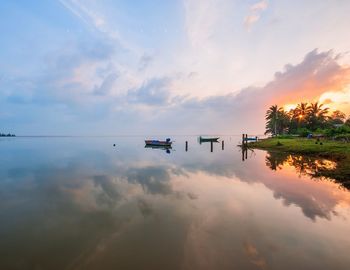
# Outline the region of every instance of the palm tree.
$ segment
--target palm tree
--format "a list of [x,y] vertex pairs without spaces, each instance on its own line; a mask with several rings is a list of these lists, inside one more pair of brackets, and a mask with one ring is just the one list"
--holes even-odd
[[274,135],[278,134],[277,133],[277,127],[278,115],[278,111],[281,109],[276,105],[272,105],[267,111],[265,116],[266,124],[266,130],[265,134],[270,133]]
[[324,104],[320,104],[317,102],[310,104],[308,114],[308,119],[310,127],[312,130],[317,129],[315,128],[324,124],[327,118],[327,115],[329,111],[329,108],[323,108]]
[[284,129],[288,126],[289,122],[289,117],[281,106],[280,109],[277,105],[273,105],[267,110],[265,118],[266,122],[266,130],[265,134],[270,133],[273,135],[275,135],[279,134],[284,131]]
[[310,110],[310,106],[306,103],[301,102],[300,105],[299,103],[295,109],[295,112],[299,120],[299,122],[305,122],[307,117],[309,114]]
[[298,113],[296,109],[296,108],[289,110],[288,115],[290,120],[289,127],[289,133],[294,133],[296,132],[299,125],[299,120]]

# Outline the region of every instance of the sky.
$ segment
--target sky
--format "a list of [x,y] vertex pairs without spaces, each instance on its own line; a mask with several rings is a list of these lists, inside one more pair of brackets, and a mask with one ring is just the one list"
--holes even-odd
[[9,0],[0,2],[0,132],[10,132],[19,135],[70,135],[215,134],[262,134],[264,130],[264,115],[267,108],[274,104],[289,107],[296,103],[321,101],[333,110],[340,109],[350,116],[350,36],[348,32],[350,24],[350,2],[346,0],[311,0],[307,1],[267,0],[154,0],[150,1],[106,0],[61,0],[39,1]]

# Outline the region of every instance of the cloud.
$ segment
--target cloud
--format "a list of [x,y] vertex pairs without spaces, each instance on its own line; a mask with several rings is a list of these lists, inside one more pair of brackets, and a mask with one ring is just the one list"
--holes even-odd
[[124,50],[137,55],[140,55],[139,49],[133,44],[132,44],[119,33],[118,28],[114,25],[105,17],[104,12],[99,12],[98,6],[96,3],[92,2],[76,0],[59,0],[61,4],[87,26],[91,30],[101,34],[106,38],[113,42],[117,45]]
[[163,77],[161,78],[154,78],[149,80],[145,82],[138,88],[129,90],[127,96],[127,100],[132,103],[138,103],[153,106],[157,105],[158,106],[162,106],[168,104],[170,96],[170,92],[169,87],[171,79],[167,77]]
[[246,18],[245,16],[244,23],[247,28],[249,28],[255,23],[259,20],[260,16],[261,15],[254,14],[250,14],[252,15],[248,15]]
[[93,92],[96,95],[105,95],[109,94],[111,89],[112,89],[114,84],[118,78],[118,74],[114,73],[110,73],[103,81],[102,84],[98,87],[96,86]]
[[262,11],[266,9],[268,5],[268,2],[265,0],[261,0],[263,1],[258,2],[251,6],[251,10],[254,11]]
[[[317,100],[324,93],[332,89],[339,92],[349,85],[350,81],[350,68],[346,66],[342,66],[337,62],[338,58],[332,51],[323,52],[319,52],[315,49],[307,54],[299,64],[293,65],[290,64],[285,66],[284,70],[275,73],[274,79],[261,87],[248,87],[243,89],[237,94],[233,93],[220,96],[214,96],[202,99],[195,98],[187,99],[178,104],[160,116],[161,120],[171,119],[174,126],[186,126],[187,130],[196,134],[216,130],[219,132],[230,132],[243,133],[241,132],[262,133],[264,130],[264,116],[267,107],[276,103],[282,105],[289,103],[295,103],[303,101],[312,101]],[[196,123],[195,125],[185,123]]]
[[148,54],[144,54],[140,59],[139,64],[139,66],[138,70],[141,71],[145,70],[152,62],[154,60],[153,56],[152,56]]
[[[251,86],[229,94],[212,96],[204,98],[177,95],[179,81],[187,79],[187,75],[170,74],[166,76],[149,77],[144,80],[136,80],[121,66],[109,60],[115,54],[114,50],[110,50],[108,54],[100,53],[94,49],[97,45],[91,45],[82,50],[78,47],[59,56],[55,57],[46,73],[39,78],[30,82],[22,81],[24,91],[19,91],[18,85],[14,88],[8,87],[4,94],[14,104],[35,104],[45,106],[65,106],[58,110],[65,112],[67,120],[72,121],[79,120],[81,126],[80,130],[104,130],[101,132],[114,133],[115,125],[109,125],[117,121],[123,128],[122,133],[142,132],[163,133],[191,133],[195,134],[206,133],[240,133],[244,132],[260,134],[264,132],[264,117],[266,108],[272,104],[277,104],[281,105],[316,100],[325,93],[330,91],[338,93],[342,93],[350,84],[350,68],[339,64],[340,55],[335,55],[332,51],[320,52],[315,49],[308,53],[300,63],[285,65],[283,70],[275,73],[274,78],[263,86]],[[52,116],[46,112],[39,117],[46,118]],[[197,73],[190,73],[190,78],[195,77]],[[86,119],[86,128],[81,127]],[[171,121],[171,126],[163,126]],[[24,121],[29,124],[31,120]],[[22,105],[20,112],[24,110]],[[12,84],[8,81],[6,85]]]
[[251,29],[251,28],[260,18],[263,11],[268,7],[268,3],[266,0],[262,0],[262,1],[256,3],[251,6],[250,9],[249,13],[244,19],[244,25],[245,25],[247,29]]
[[74,1],[75,0],[60,0],[60,3],[79,19],[84,22],[87,26],[95,28],[96,30],[106,34],[111,38],[116,40],[120,40],[119,35],[116,31],[116,30],[111,31],[108,27],[104,18],[95,11],[87,6],[86,3],[84,3],[78,0]]
[[[239,15],[239,7],[235,1],[225,0],[204,0],[200,1],[192,0],[183,0],[185,15],[185,29],[189,44],[188,51],[179,53],[190,53],[185,57],[188,57],[193,61],[201,63],[205,61],[218,59],[216,57],[223,57],[222,52],[222,48],[230,48],[231,52],[234,51],[232,47],[234,44],[236,32],[232,29],[234,29],[233,25],[236,23],[233,18]],[[219,59],[221,65],[223,59]],[[227,50],[225,56],[227,58]]]

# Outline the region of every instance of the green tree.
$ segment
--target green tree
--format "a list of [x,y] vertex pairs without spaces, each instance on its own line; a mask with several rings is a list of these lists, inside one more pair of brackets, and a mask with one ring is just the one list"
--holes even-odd
[[297,105],[297,106],[294,110],[294,118],[295,116],[297,120],[298,118],[298,127],[306,127],[308,119],[308,118],[310,111],[310,106],[306,103],[301,102],[301,103]]
[[345,122],[345,125],[350,126],[350,114],[348,118]]
[[324,105],[317,102],[313,103],[311,103],[309,107],[307,119],[308,123],[308,128],[312,130],[316,130],[317,128],[324,127],[325,124],[327,119],[327,115],[329,111],[329,108],[323,108]]
[[265,134],[269,133],[275,136],[284,132],[285,132],[289,125],[289,121],[290,121],[288,114],[285,112],[283,108],[276,106],[278,105],[273,105],[268,109],[265,116],[266,124],[266,129]]
[[337,110],[335,111],[334,111],[330,117],[330,121],[332,125],[339,124],[344,124],[346,120],[346,115],[342,112],[338,110]]

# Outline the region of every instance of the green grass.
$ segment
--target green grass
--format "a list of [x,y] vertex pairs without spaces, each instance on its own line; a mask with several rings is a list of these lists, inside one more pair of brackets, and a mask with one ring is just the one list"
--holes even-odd
[[290,153],[305,154],[318,154],[323,156],[328,155],[339,156],[346,157],[350,155],[350,143],[346,143],[337,141],[325,140],[321,139],[316,145],[316,139],[294,138],[267,138],[269,139],[264,139],[257,142],[250,143],[249,146],[252,148],[271,150],[276,150]]

